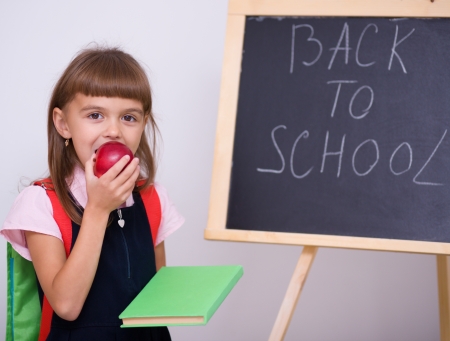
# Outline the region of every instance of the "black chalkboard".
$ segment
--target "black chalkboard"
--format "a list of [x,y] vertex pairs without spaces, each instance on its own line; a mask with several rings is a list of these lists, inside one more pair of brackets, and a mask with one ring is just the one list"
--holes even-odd
[[323,18],[283,17],[246,17],[245,31],[227,219],[227,229],[283,232],[429,241],[450,242],[450,94],[450,19]]

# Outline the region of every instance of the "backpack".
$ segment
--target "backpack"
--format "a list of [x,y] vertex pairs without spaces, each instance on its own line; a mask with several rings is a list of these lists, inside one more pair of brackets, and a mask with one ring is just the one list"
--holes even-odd
[[[53,311],[45,296],[42,307],[40,303],[37,286],[37,281],[34,269],[32,263],[21,256],[13,249],[10,243],[7,243],[7,319],[6,336],[5,341],[12,341],[45,340],[49,334]],[[72,236],[72,222],[64,210],[56,195],[56,192],[45,187],[44,184],[52,183],[50,179],[46,179],[41,182],[34,183],[37,185],[41,185],[45,190],[50,199],[53,209],[53,216],[61,232],[67,257],[69,255]],[[154,244],[161,220],[161,207],[159,197],[153,186],[152,186],[140,192],[150,225],[153,242]]]

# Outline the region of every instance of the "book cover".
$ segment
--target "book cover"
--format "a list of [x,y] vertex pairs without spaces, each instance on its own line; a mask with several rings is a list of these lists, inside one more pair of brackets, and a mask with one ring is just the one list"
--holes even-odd
[[236,265],[219,266],[184,266],[162,267],[130,304],[118,317],[124,321],[122,327],[128,327],[186,325],[202,325],[206,324],[244,273],[242,266]]

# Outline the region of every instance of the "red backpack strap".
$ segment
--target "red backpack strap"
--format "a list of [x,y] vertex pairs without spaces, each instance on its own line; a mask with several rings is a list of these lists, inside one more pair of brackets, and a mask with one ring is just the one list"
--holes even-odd
[[53,216],[60,230],[62,237],[64,246],[66,253],[66,257],[68,257],[70,253],[71,244],[72,240],[72,224],[71,220],[65,211],[54,190],[49,188],[52,183],[50,178],[34,183],[35,185],[39,185],[45,189],[48,196],[51,202],[53,210]]
[[[61,232],[64,246],[67,258],[69,256],[72,239],[72,224],[71,220],[64,210],[57,196],[55,191],[46,187],[51,183],[51,179],[44,179],[43,181],[35,182],[35,185],[39,185],[44,188],[51,202],[53,210],[53,216]],[[53,313],[53,310],[45,296],[44,296],[43,300],[42,313],[39,337],[38,341],[42,341],[46,340],[50,330]]]
[[51,201],[53,209],[53,216],[61,232],[62,237],[64,246],[66,253],[66,257],[68,257],[70,253],[71,246],[72,240],[72,222],[71,220],[65,211],[56,194],[55,190],[47,190],[47,194]]
[[161,205],[159,196],[153,185],[141,191],[141,197],[146,211],[150,226],[153,243],[155,245],[156,240],[161,220]]
[[39,335],[38,341],[45,341],[47,338],[49,334],[51,327],[51,323],[53,314],[53,310],[48,301],[45,295],[43,298],[42,312]]

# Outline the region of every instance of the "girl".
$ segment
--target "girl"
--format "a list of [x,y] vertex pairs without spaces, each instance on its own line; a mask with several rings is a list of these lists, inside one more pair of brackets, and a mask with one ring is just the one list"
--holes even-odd
[[[60,231],[53,217],[52,206],[44,188],[30,185],[20,193],[4,223],[1,233],[23,257],[32,260],[38,279],[38,284],[54,311],[48,340],[171,340],[166,327],[150,328],[120,328],[121,322],[118,316],[165,262],[164,239],[181,225],[184,220],[170,202],[163,187],[154,185],[161,202],[162,217],[154,248],[146,214],[139,192],[149,187],[154,181],[156,165],[154,160],[156,125],[152,112],[151,90],[145,72],[132,56],[116,48],[97,48],[81,51],[68,66],[55,86],[48,109],[48,160],[51,183],[43,184],[55,192],[65,211],[72,221],[72,241],[70,255],[66,257]],[[136,157],[123,169],[130,157],[125,156],[100,178],[94,176],[95,150],[106,141],[118,141],[128,146]],[[152,139],[150,144],[147,140],[146,127]],[[123,228],[117,224],[119,219],[125,221]]]

